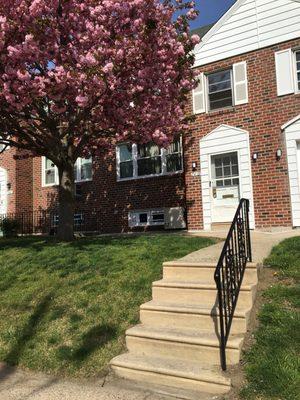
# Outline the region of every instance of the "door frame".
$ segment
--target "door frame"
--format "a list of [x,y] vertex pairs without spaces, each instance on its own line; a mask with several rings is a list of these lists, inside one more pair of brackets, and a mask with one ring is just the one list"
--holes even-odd
[[[213,169],[212,168],[212,157],[221,155],[220,156],[232,153],[237,153],[238,162],[239,174],[238,176],[239,180],[239,186],[238,184],[239,192],[239,202],[241,198],[241,186],[240,167],[240,151],[239,149],[237,150],[232,150],[224,152],[220,152],[210,153],[209,156],[209,173],[210,185],[211,205],[211,215],[212,223],[218,223],[218,221],[213,221],[213,208],[212,204],[213,198],[213,188],[211,183],[213,179],[212,176]],[[227,221],[230,222],[232,221]]]
[[286,148],[288,171],[288,175],[290,191],[290,196],[292,219],[292,223],[293,227],[300,227],[300,162],[298,152],[298,143],[300,143],[300,113],[299,115],[285,124],[281,128],[285,136]]
[[[4,195],[4,215],[7,214],[8,206],[8,201],[7,184],[7,172],[5,168],[0,167],[0,173],[3,173],[4,177],[4,188],[5,186]],[[1,216],[1,211],[0,214]]]
[[212,198],[210,182],[211,172],[211,166],[210,155],[234,152],[238,152],[240,169],[239,171],[240,179],[239,186],[241,198],[245,198],[250,200],[250,212],[249,219],[251,229],[255,228],[254,202],[253,197],[252,170],[249,135],[248,131],[228,125],[222,124],[200,139],[199,143],[200,155],[202,208],[203,216],[203,230],[211,230],[212,220]]

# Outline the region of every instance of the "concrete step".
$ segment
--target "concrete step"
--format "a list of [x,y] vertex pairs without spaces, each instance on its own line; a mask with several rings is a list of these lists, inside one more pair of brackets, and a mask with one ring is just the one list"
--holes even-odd
[[233,222],[215,222],[211,224],[211,231],[222,231],[229,232],[229,231],[231,227],[231,223]]
[[[181,359],[187,361],[191,360],[210,365],[217,365],[220,361],[220,345],[218,335],[216,332],[196,330],[192,331],[158,328],[154,328],[142,325],[138,325],[126,331],[126,344],[130,353],[152,357],[153,354],[157,354],[161,357]],[[228,366],[239,362],[241,349],[243,342],[243,335],[231,335],[227,343],[227,349],[226,353]]]
[[167,387],[170,387],[170,394],[174,395],[174,388],[185,392],[184,398],[191,398],[187,395],[188,391],[201,393],[224,394],[228,392],[231,388],[231,381],[221,373],[219,366],[210,366],[189,360],[185,361],[154,356],[158,352],[154,352],[152,356],[139,355],[128,353],[122,355],[115,358],[111,361],[111,366],[118,376],[131,380],[142,382],[152,385],[164,387],[165,394],[168,394]]
[[[216,267],[216,263],[206,263],[202,262],[198,263],[194,262],[172,261],[174,262],[165,262],[163,265],[163,277],[165,280],[182,281],[203,281],[207,282],[214,283],[214,275]],[[258,268],[256,263],[248,263],[245,272],[243,282],[246,285],[252,284],[256,284],[258,279]]]
[[[159,302],[176,304],[180,303],[180,304],[184,303],[190,305],[197,305],[201,304],[203,307],[212,308],[217,304],[217,292],[216,285],[210,282],[173,281],[164,279],[153,283],[152,288],[152,297],[154,301]],[[237,307],[238,310],[252,308],[256,292],[257,284],[252,284],[250,285],[242,285],[239,296]]]
[[[212,331],[219,328],[219,315],[217,307],[212,309],[201,305],[194,305],[190,306],[185,304],[172,304],[150,301],[150,302],[143,304],[140,309],[140,320],[143,325],[151,326],[156,328],[177,329],[180,327],[187,330],[204,330],[204,329]],[[247,326],[250,316],[251,309],[243,309],[235,312],[231,328],[231,334],[244,333],[247,331]]]

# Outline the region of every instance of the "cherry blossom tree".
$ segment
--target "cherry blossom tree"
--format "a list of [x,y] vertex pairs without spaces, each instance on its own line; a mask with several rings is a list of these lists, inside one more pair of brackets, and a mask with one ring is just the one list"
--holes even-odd
[[152,141],[162,146],[168,145],[174,134],[183,130],[186,125],[184,110],[188,93],[196,85],[191,67],[194,61],[192,49],[199,40],[198,36],[190,36],[189,21],[197,16],[194,1],[174,0],[2,0],[0,6],[0,144],[26,150],[33,156],[45,156],[57,166],[59,173],[59,239],[73,240],[74,192],[74,165],[78,157],[93,155],[121,140],[143,143]]

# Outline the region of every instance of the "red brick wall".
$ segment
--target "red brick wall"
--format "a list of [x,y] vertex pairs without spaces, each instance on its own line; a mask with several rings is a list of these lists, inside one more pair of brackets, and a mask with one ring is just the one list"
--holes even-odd
[[[203,229],[203,222],[201,188],[201,177],[191,177],[193,160],[199,165],[199,140],[221,124],[225,124],[240,128],[248,131],[250,136],[250,153],[259,152],[259,158],[256,163],[252,162],[253,187],[256,227],[264,227],[287,226],[291,225],[291,211],[286,152],[284,135],[280,127],[300,113],[300,94],[277,97],[275,65],[274,53],[282,49],[300,46],[300,39],[288,42],[210,64],[199,68],[199,72],[209,73],[221,69],[230,68],[235,62],[247,61],[249,97],[249,103],[220,111],[214,111],[207,114],[198,114],[185,140],[185,157],[186,191],[188,214],[188,227],[192,230]],[[276,161],[276,151],[279,147],[283,150],[283,156],[280,161]],[[193,112],[190,104],[189,112]]]
[[13,148],[9,148],[0,155],[0,167],[4,168],[7,172],[7,182],[10,186],[10,190],[8,192],[8,207],[7,212],[11,213],[28,211],[32,211],[33,207],[33,199],[32,195],[33,181],[33,172],[32,170],[33,162],[32,158],[24,157],[25,153],[24,151],[18,150]]
[[[82,193],[81,199],[77,201],[77,209],[91,213],[96,211],[100,222],[100,229],[104,232],[124,232],[129,230],[128,223],[128,211],[136,209],[185,206],[184,178],[183,174],[140,179],[129,181],[117,182],[116,165],[116,161],[114,157],[106,158],[97,158],[93,160],[93,181],[81,183]],[[57,188],[41,187],[41,183],[42,179],[41,175],[42,165],[40,157],[34,160],[34,188],[33,192],[34,204],[35,209],[50,209],[56,206],[57,202]]]

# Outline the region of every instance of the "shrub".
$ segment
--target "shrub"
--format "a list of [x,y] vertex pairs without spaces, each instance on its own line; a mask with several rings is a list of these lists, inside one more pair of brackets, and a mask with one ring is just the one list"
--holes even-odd
[[13,218],[6,217],[1,221],[0,222],[0,229],[2,230],[4,238],[5,237],[16,237],[18,233],[18,231],[20,224],[18,220]]

